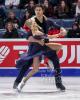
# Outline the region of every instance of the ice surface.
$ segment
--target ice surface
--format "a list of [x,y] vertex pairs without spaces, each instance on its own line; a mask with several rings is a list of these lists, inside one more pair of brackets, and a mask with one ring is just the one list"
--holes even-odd
[[72,100],[80,100],[80,77],[62,77],[64,85],[66,86],[66,91],[64,92],[59,91],[61,90],[57,90],[57,89],[54,82],[54,77],[50,78],[52,77],[48,78],[50,77],[42,77],[42,78],[40,77],[36,78],[38,77],[34,77],[28,80],[28,81],[22,90],[22,92],[20,93],[16,93],[18,92],[14,91],[12,87],[13,87],[13,82],[14,84],[15,77],[0,77],[0,100],[69,100],[67,99]]

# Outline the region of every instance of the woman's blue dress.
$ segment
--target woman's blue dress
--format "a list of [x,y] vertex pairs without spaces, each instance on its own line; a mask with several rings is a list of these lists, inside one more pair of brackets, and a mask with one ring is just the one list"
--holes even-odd
[[[34,57],[39,56],[41,59],[41,57],[43,54],[45,49],[48,50],[49,48],[48,47],[44,45],[45,46],[41,46],[40,44],[33,42],[35,43],[30,43],[28,52],[23,53],[17,61],[16,64],[16,68],[20,68],[25,65],[28,61],[33,59]],[[48,38],[47,40],[46,36],[35,36],[37,37],[33,37],[39,40],[42,39],[46,40],[48,43]]]

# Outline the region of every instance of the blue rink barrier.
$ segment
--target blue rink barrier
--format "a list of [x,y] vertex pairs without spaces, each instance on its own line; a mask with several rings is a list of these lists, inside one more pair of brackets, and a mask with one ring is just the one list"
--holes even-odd
[[[18,75],[19,71],[20,70],[14,69],[2,69],[1,67],[0,72],[0,77],[14,77]],[[62,68],[62,76],[80,76],[80,69],[71,68],[67,69],[69,68]],[[44,76],[42,77],[46,76],[44,77],[50,77],[54,76],[54,71],[52,71],[48,69],[40,69],[39,72],[38,72],[33,76],[35,77],[39,77]],[[30,68],[29,72],[31,70]],[[27,73],[26,72],[26,74],[27,74]]]

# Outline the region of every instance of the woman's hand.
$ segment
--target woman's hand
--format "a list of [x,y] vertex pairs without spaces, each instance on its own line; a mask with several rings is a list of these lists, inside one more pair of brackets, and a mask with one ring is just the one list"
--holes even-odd
[[64,28],[61,28],[60,31],[59,36],[66,36],[67,32]]
[[45,42],[42,40],[41,39],[38,43],[42,46],[44,46]]

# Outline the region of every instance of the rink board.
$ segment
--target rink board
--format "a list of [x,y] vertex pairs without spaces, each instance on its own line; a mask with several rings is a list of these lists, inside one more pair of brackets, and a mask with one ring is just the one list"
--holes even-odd
[[[4,76],[2,77],[8,76],[10,76],[14,77],[18,75],[19,71],[20,70],[14,69],[7,69],[9,68],[5,69],[7,68],[3,69],[1,67],[0,71],[0,75],[1,77]],[[67,68],[68,69],[64,68],[62,70],[62,76],[80,76],[80,69],[70,68],[69,69]],[[40,69],[39,72],[34,75],[34,77],[50,77],[54,76],[54,71],[53,71],[46,69]],[[30,71],[30,70],[29,69],[29,71]],[[26,72],[26,74],[27,74],[27,73]]]
[[[20,53],[21,54],[28,51],[28,44],[29,44],[27,40],[25,39],[0,39],[0,76],[16,76],[18,74],[18,70],[14,67],[18,58],[20,57]],[[62,75],[65,76],[80,76],[80,39],[61,39],[63,38],[59,39],[60,38],[51,40],[51,42],[54,42],[63,44],[62,48],[58,54],[59,58],[62,71]],[[44,59],[41,63],[40,70],[37,74],[33,75],[36,76],[53,76],[54,74],[54,72],[50,70],[47,69],[46,66]]]

